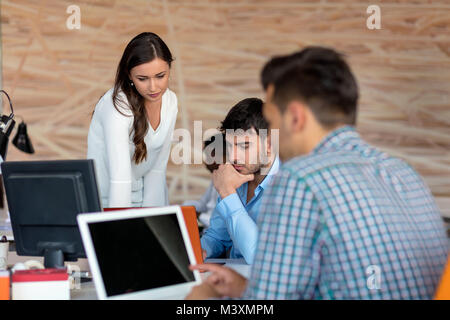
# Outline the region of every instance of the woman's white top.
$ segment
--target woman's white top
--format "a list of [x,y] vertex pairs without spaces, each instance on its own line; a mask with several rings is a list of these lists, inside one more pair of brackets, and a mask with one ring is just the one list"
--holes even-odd
[[[119,109],[124,115],[118,112],[114,106],[112,98],[113,89],[110,89],[99,101],[96,106],[89,129],[87,159],[94,159],[99,189],[103,207],[127,207],[150,206],[161,206],[168,205],[168,193],[166,181],[166,169],[171,147],[172,138],[178,110],[176,94],[168,89],[163,95],[160,116],[160,123],[155,131],[148,122],[149,129],[144,139],[147,150],[147,159],[137,165],[132,159],[135,151],[133,140],[133,122],[134,118],[128,104],[119,104]],[[120,97],[123,101],[128,102],[124,93],[120,92]]]

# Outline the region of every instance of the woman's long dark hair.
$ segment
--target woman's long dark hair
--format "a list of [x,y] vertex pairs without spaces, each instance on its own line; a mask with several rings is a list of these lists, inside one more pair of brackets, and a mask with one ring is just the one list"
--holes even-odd
[[119,104],[127,104],[120,98],[119,93],[121,90],[126,96],[130,108],[134,117],[133,128],[133,142],[135,146],[135,151],[133,157],[134,162],[138,164],[147,158],[147,149],[144,140],[148,130],[148,124],[145,109],[145,100],[132,85],[129,77],[131,69],[139,65],[150,62],[156,58],[159,58],[167,62],[170,67],[173,60],[172,55],[169,49],[162,39],[156,34],[148,32],[144,32],[133,38],[126,47],[117,69],[113,95],[113,104],[117,111],[126,116],[119,108]]

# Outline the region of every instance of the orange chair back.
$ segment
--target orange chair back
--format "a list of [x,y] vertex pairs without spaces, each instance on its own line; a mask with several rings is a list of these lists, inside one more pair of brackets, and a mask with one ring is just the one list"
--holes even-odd
[[450,300],[450,256],[449,256],[446,267],[443,274],[438,288],[436,294],[435,299],[438,300]]

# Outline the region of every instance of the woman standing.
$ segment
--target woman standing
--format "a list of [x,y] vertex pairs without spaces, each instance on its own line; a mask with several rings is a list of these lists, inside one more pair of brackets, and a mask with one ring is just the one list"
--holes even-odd
[[88,159],[94,159],[103,207],[160,206],[168,204],[166,177],[166,170],[178,108],[176,95],[168,88],[171,63],[173,59],[170,50],[160,37],[153,33],[142,33],[131,40],[124,52],[118,67],[114,86],[100,99],[95,108],[88,135]]

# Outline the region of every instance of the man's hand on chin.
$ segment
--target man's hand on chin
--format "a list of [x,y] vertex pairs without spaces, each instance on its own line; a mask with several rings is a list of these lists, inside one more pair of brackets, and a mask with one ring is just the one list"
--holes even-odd
[[254,179],[254,174],[244,175],[239,173],[230,163],[220,165],[218,169],[213,171],[213,182],[216,189],[222,199],[233,193],[236,193],[236,189],[240,187],[241,185]]

